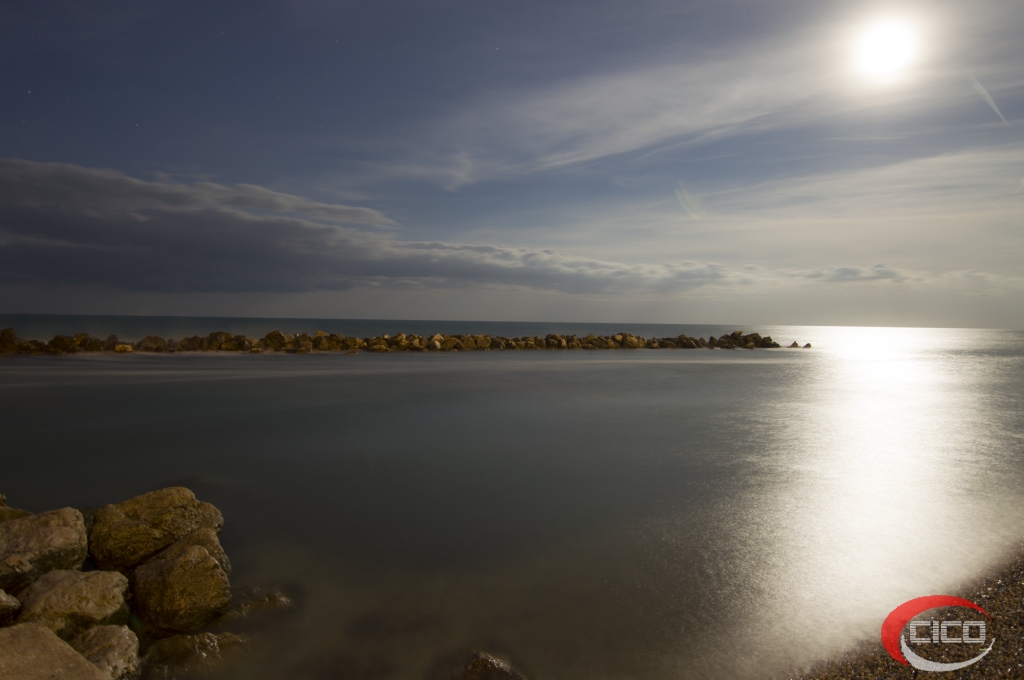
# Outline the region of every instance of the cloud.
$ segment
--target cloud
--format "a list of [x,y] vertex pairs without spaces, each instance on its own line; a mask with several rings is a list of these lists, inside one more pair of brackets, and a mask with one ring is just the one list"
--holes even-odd
[[18,160],[0,161],[0,282],[97,285],[132,291],[169,292],[296,292],[343,290],[358,287],[442,288],[456,286],[496,286],[580,294],[674,294],[702,288],[721,289],[783,283],[797,279],[844,283],[908,280],[912,276],[881,265],[865,268],[845,266],[799,271],[777,271],[688,260],[663,263],[623,263],[538,248],[398,240],[393,234],[338,223],[352,218],[386,224],[388,219],[372,210],[316,203],[253,186],[229,187],[207,183],[193,185],[145,182],[112,171]]
[[192,185],[141,181],[113,171],[19,160],[0,161],[0,281],[103,285],[127,290],[175,292],[296,292],[345,289],[358,286],[433,286],[475,284],[525,287],[578,293],[635,290],[677,291],[729,281],[733,274],[716,264],[687,262],[654,265],[617,263],[541,249],[434,242],[408,242],[380,232],[360,230],[344,223],[390,224],[388,219],[373,209],[322,204],[248,185],[228,187],[204,182]]

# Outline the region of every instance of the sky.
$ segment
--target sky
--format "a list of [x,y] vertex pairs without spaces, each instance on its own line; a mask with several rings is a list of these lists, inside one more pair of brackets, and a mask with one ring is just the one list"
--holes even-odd
[[1024,12],[1024,4],[1014,1],[865,3],[812,1],[480,0],[82,3],[0,2],[0,312],[626,322],[1024,327]]

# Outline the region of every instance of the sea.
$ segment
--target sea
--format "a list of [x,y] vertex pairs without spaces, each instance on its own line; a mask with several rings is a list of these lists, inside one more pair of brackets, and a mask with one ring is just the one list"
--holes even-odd
[[0,357],[0,489],[11,505],[37,512],[60,507],[96,507],[167,486],[182,485],[221,508],[226,520],[221,539],[234,565],[232,584],[282,591],[296,600],[295,610],[246,625],[259,644],[211,677],[291,680],[331,678],[440,680],[477,650],[505,658],[530,680],[684,680],[700,678],[785,678],[865,641],[877,640],[881,622],[894,607],[916,596],[949,592],[997,568],[1021,549],[1024,532],[1024,332],[1008,330],[783,326],[727,326],[439,321],[0,315],[0,324],[29,339],[84,332],[136,341],[148,333],[177,338],[220,330],[260,337],[268,332],[341,332],[349,335],[469,333],[516,336],[556,333],[718,336],[737,329],[771,336],[782,345],[812,343],[810,349],[529,351],[439,353],[264,355],[204,353]]

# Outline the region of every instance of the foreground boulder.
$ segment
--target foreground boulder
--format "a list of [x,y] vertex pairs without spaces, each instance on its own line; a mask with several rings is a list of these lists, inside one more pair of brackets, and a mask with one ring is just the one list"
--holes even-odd
[[228,578],[221,566],[201,545],[191,545],[182,550],[177,556],[166,559],[154,559],[140,566],[131,577],[132,588],[135,598],[135,609],[141,621],[156,634],[187,632],[203,626],[227,610],[231,602],[231,591]]
[[139,642],[137,636],[126,626],[102,625],[88,629],[70,641],[70,645],[105,675],[110,680],[135,680],[140,675],[141,665],[139,655]]
[[21,608],[21,604],[18,599],[2,590],[0,590],[0,627],[10,625],[14,617]]
[[0,678],[7,680],[110,680],[100,670],[46,627],[34,624],[22,624],[0,630]]
[[142,661],[143,669],[148,680],[173,680],[187,673],[200,673],[211,670],[226,657],[240,650],[248,641],[246,637],[228,633],[214,634],[208,632],[196,635],[178,635],[156,642],[149,648]]
[[171,487],[139,496],[118,504],[104,506],[96,511],[94,524],[90,534],[90,551],[100,568],[127,572],[177,541],[203,526],[219,532],[223,524],[223,516],[211,504],[199,502],[191,491],[183,487]]
[[21,593],[22,610],[18,617],[18,623],[37,623],[45,626],[63,639],[69,639],[91,626],[112,624],[121,625],[128,623],[130,613],[126,600],[128,592],[128,579],[118,572],[106,571],[83,572],[68,570],[56,570],[43,575]]
[[169,559],[175,559],[183,555],[190,546],[202,546],[212,558],[217,561],[227,576],[231,574],[231,563],[220,543],[217,533],[212,529],[203,527],[187,535],[159,553],[152,560]]
[[460,678],[462,680],[525,680],[525,678],[508,664],[488,654],[479,652],[473,658],[463,669]]
[[31,516],[32,513],[24,510],[8,507],[6,501],[6,497],[0,493],[0,523],[11,520]]
[[83,515],[71,507],[0,523],[0,589],[17,591],[45,573],[57,569],[79,569],[86,558],[87,539]]

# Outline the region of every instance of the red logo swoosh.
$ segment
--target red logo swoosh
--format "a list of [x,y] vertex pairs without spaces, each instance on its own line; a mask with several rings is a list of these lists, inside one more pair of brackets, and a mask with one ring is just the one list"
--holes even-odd
[[910,665],[900,649],[899,641],[902,630],[910,620],[922,612],[930,609],[955,606],[971,608],[981,613],[991,620],[990,616],[978,605],[966,599],[945,595],[932,595],[915,598],[900,605],[887,616],[881,627],[881,638],[883,646],[892,658],[905,665]]

